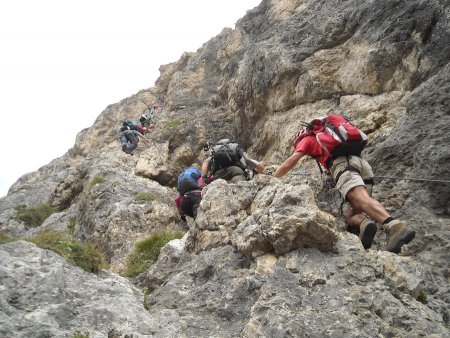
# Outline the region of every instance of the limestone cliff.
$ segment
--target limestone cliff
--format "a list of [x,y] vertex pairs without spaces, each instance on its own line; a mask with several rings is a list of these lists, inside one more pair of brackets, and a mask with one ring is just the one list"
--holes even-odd
[[[206,190],[197,220],[186,227],[178,218],[173,204],[175,180],[183,167],[202,163],[204,142],[227,137],[236,139],[252,156],[274,166],[289,156],[293,135],[303,121],[332,112],[345,114],[369,135],[370,141],[364,152],[378,176],[390,176],[450,180],[450,33],[450,10],[445,0],[360,0],[263,0],[231,29],[226,29],[193,53],[184,53],[177,62],[160,67],[161,75],[155,86],[107,107],[91,127],[80,132],[72,149],[42,168],[19,179],[0,202],[0,230],[12,236],[25,236],[46,228],[73,231],[80,240],[94,242],[107,256],[111,269],[95,276],[67,264],[57,255],[21,241],[1,245],[1,289],[0,335],[23,337],[50,335],[61,337],[81,332],[96,337],[154,336],[159,337],[382,337],[449,336],[450,302],[450,253],[450,184],[402,180],[379,179],[373,195],[397,217],[406,221],[418,234],[399,256],[383,251],[384,234],[380,231],[371,250],[364,251],[357,237],[346,232],[339,208],[339,193],[323,188],[315,161],[301,161],[294,174],[280,180],[263,175],[250,182],[227,184],[223,181],[214,182]],[[179,229],[187,233],[182,239],[171,242],[164,248],[157,262],[146,272],[131,280],[116,276],[137,241],[159,229]],[[141,142],[134,157],[121,152],[116,133],[124,119],[138,117],[153,100],[161,104],[149,147]],[[28,229],[14,217],[17,204],[31,206],[46,202],[59,209],[38,228]],[[151,201],[137,201],[135,194],[148,191],[157,197]],[[104,183],[91,185],[95,177],[101,177]],[[149,290],[144,305],[144,296],[138,288]]]

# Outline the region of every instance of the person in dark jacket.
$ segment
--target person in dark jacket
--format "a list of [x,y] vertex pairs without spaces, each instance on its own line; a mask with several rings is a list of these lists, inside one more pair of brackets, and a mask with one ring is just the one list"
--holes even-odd
[[186,192],[181,195],[181,193],[176,197],[175,202],[178,211],[180,215],[181,220],[186,221],[186,215],[194,219],[197,217],[197,210],[200,204],[202,196],[202,190],[205,185],[202,178],[200,176],[197,180],[198,186],[191,190]]
[[132,155],[133,151],[137,148],[140,137],[145,143],[146,141],[144,137],[140,132],[136,130],[132,130],[128,124],[127,121],[125,121],[119,131],[119,136],[122,149],[125,153]]

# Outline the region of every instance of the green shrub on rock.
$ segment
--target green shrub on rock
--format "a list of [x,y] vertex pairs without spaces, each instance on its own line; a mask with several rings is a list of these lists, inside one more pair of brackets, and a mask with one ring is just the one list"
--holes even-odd
[[28,209],[26,205],[19,205],[15,207],[16,213],[16,218],[24,223],[28,226],[34,227],[38,227],[43,224],[44,221],[53,213],[57,212],[58,210],[47,204],[40,204]]
[[167,129],[175,127],[181,124],[183,122],[179,119],[171,119],[173,120],[169,120],[165,123],[164,127]]
[[184,234],[179,231],[162,231],[153,234],[144,240],[137,243],[133,252],[128,258],[126,264],[126,269],[123,275],[127,277],[134,277],[148,269],[158,258],[161,248],[171,240],[181,238]]
[[41,248],[51,250],[59,254],[72,263],[86,271],[91,272],[98,272],[101,268],[105,266],[103,254],[90,243],[86,243],[78,241],[68,234],[59,231],[51,230],[43,230],[34,236],[26,239],[26,240],[35,244]]
[[68,222],[67,227],[70,233],[73,234],[74,232],[76,222],[76,218],[73,217],[68,220]]
[[81,334],[83,333],[76,332],[74,336],[71,338],[89,338],[89,335]]
[[153,201],[157,199],[156,195],[150,192],[140,192],[135,195],[135,201]]
[[424,304],[427,304],[428,303],[427,298],[427,294],[423,291],[421,291],[417,299],[419,301]]
[[90,186],[93,186],[97,184],[101,184],[105,182],[104,178],[100,176],[96,176],[89,182]]
[[3,244],[13,241],[15,240],[12,238],[11,238],[3,232],[0,231],[0,245]]

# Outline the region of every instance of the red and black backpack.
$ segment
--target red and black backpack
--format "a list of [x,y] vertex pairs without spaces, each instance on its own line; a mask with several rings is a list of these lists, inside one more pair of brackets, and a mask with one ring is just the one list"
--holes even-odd
[[302,139],[308,136],[315,136],[317,142],[330,156],[332,160],[340,156],[349,156],[351,155],[360,156],[362,151],[366,145],[368,139],[367,135],[342,116],[333,114],[321,119],[315,119],[308,123],[304,123],[305,127],[297,136],[294,142],[295,149]]

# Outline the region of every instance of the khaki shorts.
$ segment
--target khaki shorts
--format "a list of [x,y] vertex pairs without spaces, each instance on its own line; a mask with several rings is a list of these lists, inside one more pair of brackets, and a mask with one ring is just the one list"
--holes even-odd
[[235,182],[242,181],[246,181],[244,170],[239,167],[235,166],[232,166],[224,168],[217,170],[214,174],[214,179],[224,179],[227,181],[235,183]]
[[[336,183],[336,187],[344,198],[346,198],[347,193],[353,188],[357,186],[365,186],[370,196],[372,193],[372,184],[368,184],[363,181],[368,180],[373,180],[373,172],[371,167],[367,161],[360,157],[356,156],[342,156],[335,159],[331,168],[331,172],[333,179]],[[353,170],[345,170],[349,165],[359,171],[359,173]],[[341,173],[338,180],[335,178]]]

